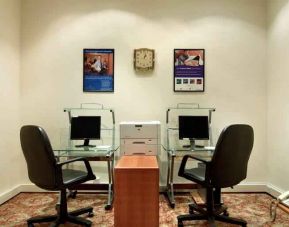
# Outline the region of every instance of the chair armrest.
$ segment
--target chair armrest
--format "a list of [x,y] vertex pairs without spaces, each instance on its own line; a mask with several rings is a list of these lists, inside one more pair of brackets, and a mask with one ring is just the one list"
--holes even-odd
[[74,162],[79,161],[83,161],[86,159],[82,157],[78,157],[78,158],[69,159],[64,161],[58,162],[57,163],[58,166],[60,166]]
[[202,162],[206,164],[207,164],[211,162],[207,160],[202,158],[202,157],[191,155],[189,155],[190,157],[191,158]]
[[194,159],[202,162],[206,164],[206,165],[210,163],[210,162],[207,161],[198,157],[191,155],[187,155],[183,156],[183,157],[179,170],[178,175],[181,176],[183,175],[187,162],[189,158],[192,159]]
[[93,175],[92,169],[89,163],[89,162],[86,158],[82,157],[77,157],[79,158],[70,159],[65,161],[59,162],[58,161],[57,166],[62,167],[64,165],[75,162],[79,161],[83,161],[86,167],[88,175]]

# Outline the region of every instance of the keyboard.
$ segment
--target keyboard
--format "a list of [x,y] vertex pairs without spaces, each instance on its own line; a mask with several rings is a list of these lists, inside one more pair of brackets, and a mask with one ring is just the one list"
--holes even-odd
[[105,150],[106,151],[110,149],[112,147],[108,145],[97,145],[96,148],[97,151],[104,151]]
[[204,149],[209,150],[215,150],[215,147],[213,146],[205,146]]

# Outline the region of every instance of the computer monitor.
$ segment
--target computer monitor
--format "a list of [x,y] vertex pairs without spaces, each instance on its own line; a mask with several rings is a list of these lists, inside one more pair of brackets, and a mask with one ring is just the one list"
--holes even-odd
[[195,140],[208,140],[209,138],[209,127],[208,116],[179,116],[179,138],[180,140],[186,138],[190,139],[190,145],[184,147],[189,147],[193,149],[195,146]]
[[93,139],[94,140],[98,140],[100,139],[101,123],[101,117],[99,116],[80,116],[76,117],[72,117],[71,120],[71,128],[70,139],[73,140],[84,140],[84,144],[82,145],[76,145],[76,147],[92,147],[95,145],[89,145],[89,140]]

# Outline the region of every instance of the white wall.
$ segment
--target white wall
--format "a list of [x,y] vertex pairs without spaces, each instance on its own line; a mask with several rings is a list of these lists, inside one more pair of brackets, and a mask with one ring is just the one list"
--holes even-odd
[[289,16],[288,12],[289,8],[289,0],[273,0],[268,2],[268,64],[268,137],[268,150],[269,170],[268,174],[269,176],[268,181],[282,190],[289,190],[289,179],[288,181],[289,170],[288,166],[289,160],[289,142],[288,138],[289,130],[289,104],[287,100],[289,95],[289,66],[288,62],[289,56],[289,48],[288,44],[289,34],[289,29],[288,25],[289,21]]
[[[39,124],[45,128],[55,144],[59,141],[59,128],[67,126],[67,115],[62,111],[64,107],[76,107],[85,102],[98,102],[115,109],[117,122],[128,120],[160,120],[164,126],[166,108],[181,102],[196,102],[207,107],[217,107],[213,117],[213,125],[216,138],[222,128],[231,123],[247,123],[253,125],[255,132],[255,144],[249,166],[247,182],[266,181],[266,39],[266,2],[259,0],[240,0],[170,1],[106,1],[48,0],[23,0],[22,41],[21,102],[22,123]],[[83,48],[115,48],[115,93],[82,93],[82,52]],[[206,48],[206,89],[204,93],[173,93],[173,48]],[[133,49],[142,47],[154,48],[156,52],[156,66],[152,73],[144,75],[133,70]]]
[[0,0],[0,78],[0,126],[0,136],[1,134],[0,145],[0,195],[21,183],[23,175],[22,172],[23,166],[23,156],[21,152],[19,140],[19,94],[20,88],[19,84],[20,56],[20,0]]

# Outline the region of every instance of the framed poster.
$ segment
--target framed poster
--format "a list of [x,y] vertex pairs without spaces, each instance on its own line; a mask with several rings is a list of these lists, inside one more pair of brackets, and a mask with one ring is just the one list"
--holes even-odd
[[204,92],[205,75],[205,49],[174,49],[174,92]]
[[83,52],[83,92],[114,92],[114,49],[84,49]]

